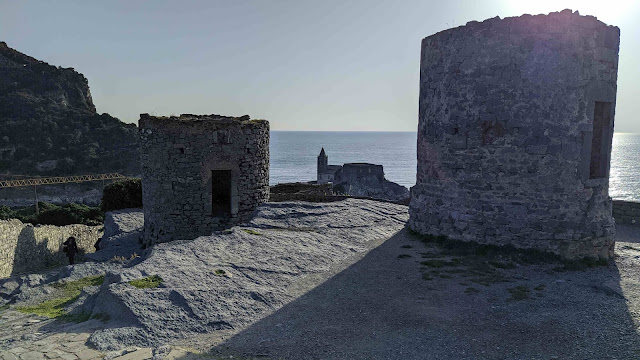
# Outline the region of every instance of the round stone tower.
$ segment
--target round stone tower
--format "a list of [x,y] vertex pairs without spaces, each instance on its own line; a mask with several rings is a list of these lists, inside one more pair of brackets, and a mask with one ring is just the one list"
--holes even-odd
[[246,116],[236,118],[217,115],[192,115],[184,114],[178,117],[157,117],[142,114],[140,120],[143,204],[144,218],[144,241],[147,245],[181,239],[192,239],[248,220],[258,205],[268,200],[269,192],[269,122],[264,120],[251,120]]
[[421,57],[418,137],[418,168],[416,185],[411,189],[410,228],[424,234],[445,235],[450,239],[549,251],[571,259],[584,257],[609,258],[613,253],[615,227],[608,193],[610,157],[616,94],[619,40],[619,28],[604,24],[593,17],[566,10],[547,15],[495,18],[444,31],[423,39]]

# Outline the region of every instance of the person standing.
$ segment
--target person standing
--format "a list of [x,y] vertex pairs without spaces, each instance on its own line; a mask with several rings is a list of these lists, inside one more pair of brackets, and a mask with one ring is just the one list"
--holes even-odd
[[70,265],[73,265],[75,261],[75,256],[78,250],[76,242],[76,239],[72,236],[71,235],[63,244],[63,252],[65,252],[69,260]]

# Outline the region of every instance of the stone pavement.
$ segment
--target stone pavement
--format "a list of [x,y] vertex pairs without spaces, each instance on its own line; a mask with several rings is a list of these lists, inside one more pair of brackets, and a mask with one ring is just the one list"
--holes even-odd
[[104,326],[103,322],[92,320],[77,324],[58,321],[39,316],[7,309],[0,311],[0,360],[44,360],[49,359],[78,360],[104,359],[123,360],[164,359],[188,359],[201,358],[201,356],[183,349],[169,347],[154,351],[150,348],[131,348],[123,351],[106,353],[95,350],[87,344],[87,340],[92,332]]

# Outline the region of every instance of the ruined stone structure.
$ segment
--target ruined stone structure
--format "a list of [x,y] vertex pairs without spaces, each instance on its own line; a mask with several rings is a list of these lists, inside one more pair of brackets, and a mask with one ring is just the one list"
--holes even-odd
[[409,192],[407,188],[398,184],[385,179],[383,166],[381,165],[366,163],[346,163],[343,165],[328,165],[328,157],[325,152],[324,148],[322,148],[317,161],[317,184],[321,184],[332,183],[334,191],[343,195],[363,197],[369,197],[394,201],[407,200],[409,197]]
[[383,166],[369,163],[347,163],[343,165],[328,165],[328,157],[323,147],[317,159],[317,184],[325,184],[330,182],[337,183],[363,177],[372,177],[376,178],[380,181],[384,181],[384,173]]
[[192,239],[248,220],[258,205],[268,200],[269,194],[269,122],[264,120],[251,120],[246,116],[236,118],[217,115],[207,115],[201,116],[184,114],[178,117],[157,117],[142,114],[140,120],[143,201],[144,219],[144,241],[146,245],[181,239]]
[[608,258],[613,255],[614,229],[611,200],[608,195],[609,165],[616,95],[619,40],[619,28],[604,24],[593,17],[565,11],[547,15],[495,18],[444,31],[425,38],[422,43],[419,108],[417,184],[412,189],[409,226],[420,233],[444,235],[452,239],[551,251],[567,258],[595,257]]
[[62,252],[63,242],[71,236],[75,237],[79,251],[75,259],[81,260],[84,255],[95,251],[94,244],[102,235],[102,226],[70,225],[60,227],[51,225],[37,226],[23,223],[15,219],[10,220],[0,220],[0,278],[8,277],[14,274],[35,272],[61,265],[68,265],[66,254]]

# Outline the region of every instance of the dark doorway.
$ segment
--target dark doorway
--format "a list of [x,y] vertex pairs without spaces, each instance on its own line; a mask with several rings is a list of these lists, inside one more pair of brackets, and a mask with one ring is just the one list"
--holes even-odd
[[609,158],[609,140],[611,136],[610,132],[611,116],[611,102],[595,102],[591,155],[590,170],[590,178],[593,179],[606,177],[607,171],[609,166],[608,162]]
[[231,170],[212,170],[212,217],[225,217],[231,215]]

